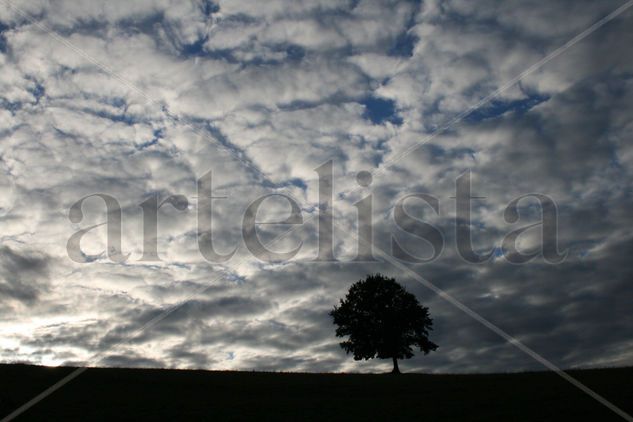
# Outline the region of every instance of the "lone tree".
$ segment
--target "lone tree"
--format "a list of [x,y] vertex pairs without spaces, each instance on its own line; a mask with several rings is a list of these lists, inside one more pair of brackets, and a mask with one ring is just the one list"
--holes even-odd
[[378,273],[352,284],[345,298],[330,313],[337,327],[335,336],[342,337],[349,336],[348,340],[341,342],[340,346],[348,353],[353,353],[355,360],[377,358],[393,360],[393,374],[399,374],[398,359],[411,358],[413,354],[412,346],[417,347],[426,354],[437,349],[437,345],[428,339],[428,333],[432,328],[432,320],[429,316],[429,310],[418,302],[417,298],[394,280]]

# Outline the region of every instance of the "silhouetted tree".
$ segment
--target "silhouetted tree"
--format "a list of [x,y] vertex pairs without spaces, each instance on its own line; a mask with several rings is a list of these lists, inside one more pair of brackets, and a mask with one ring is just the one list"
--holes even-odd
[[353,353],[355,360],[377,358],[393,360],[393,373],[400,373],[397,360],[413,357],[412,346],[417,347],[426,354],[437,349],[438,346],[428,339],[428,333],[432,328],[432,320],[429,316],[429,310],[420,304],[415,296],[407,291],[392,278],[388,278],[380,274],[374,274],[353,284],[344,299],[330,313],[337,328],[335,334],[339,337],[349,336],[348,340],[341,342],[340,346],[348,353]]

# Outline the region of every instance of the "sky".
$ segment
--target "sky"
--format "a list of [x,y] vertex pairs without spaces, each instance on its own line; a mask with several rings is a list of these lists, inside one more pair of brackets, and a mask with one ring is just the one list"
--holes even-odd
[[[440,349],[402,362],[402,370],[432,372],[500,372],[542,369],[541,365],[417,280],[417,274],[561,368],[632,365],[633,245],[633,10],[627,10],[543,63],[543,59],[625,3],[621,0],[431,1],[347,0],[271,1],[0,1],[0,362],[27,362],[39,364],[325,372],[371,372],[391,369],[388,360],[355,361],[339,347],[329,313],[352,283],[376,271],[394,277],[428,307],[435,324],[430,337]],[[356,203],[371,195],[374,244],[381,250],[390,252],[394,238],[414,256],[429,257],[429,245],[393,222],[399,199],[422,192],[437,197],[437,209],[410,198],[405,209],[412,217],[432,223],[443,232],[444,249],[430,262],[394,265],[392,260],[356,261],[358,223]],[[552,198],[558,209],[557,246],[567,256],[556,264],[539,255],[523,264],[508,262],[501,245],[506,234],[541,220],[535,198],[519,201],[519,222],[503,214],[515,198],[536,193]],[[279,253],[302,247],[291,259],[265,260],[253,255],[245,245],[241,225],[249,203],[269,194],[256,217],[260,222],[281,222],[289,215],[286,194],[299,204],[302,221],[270,248]],[[111,259],[105,225],[89,230],[81,242],[84,263],[70,258],[66,242],[80,230],[106,221],[105,203],[96,196],[85,200],[80,218],[68,218],[72,205],[95,193],[111,195],[121,205],[121,250],[127,260]],[[319,168],[332,161],[335,262],[314,262],[318,252]],[[470,173],[474,200],[470,225],[474,250],[491,257],[475,265],[458,254],[455,180]],[[212,176],[214,250],[221,254],[236,253],[223,262],[206,260],[198,246],[199,181],[206,173]],[[143,202],[155,197],[161,200],[181,194],[158,210],[157,260],[143,260]],[[546,243],[537,225],[519,237],[520,250]],[[288,225],[270,224],[257,228],[262,241],[272,241],[288,229]],[[358,185],[357,175],[372,172],[371,184]]]

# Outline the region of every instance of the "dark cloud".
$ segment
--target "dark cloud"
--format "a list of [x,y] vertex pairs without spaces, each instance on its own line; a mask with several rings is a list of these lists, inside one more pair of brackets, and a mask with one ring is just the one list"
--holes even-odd
[[0,294],[3,299],[13,299],[27,305],[31,305],[36,302],[42,293],[46,292],[49,284],[48,275],[49,257],[40,252],[28,251],[18,251],[6,246],[0,247]]

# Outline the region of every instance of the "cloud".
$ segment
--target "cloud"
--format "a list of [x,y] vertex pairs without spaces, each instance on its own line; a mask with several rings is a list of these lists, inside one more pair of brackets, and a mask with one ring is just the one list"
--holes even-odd
[[[0,313],[0,360],[121,366],[322,371],[373,371],[385,368],[382,362],[354,362],[339,348],[327,313],[354,281],[378,270],[397,277],[431,309],[439,352],[407,361],[407,368],[428,371],[506,371],[538,368],[538,364],[385,262],[317,263],[318,166],[333,160],[336,229],[333,242],[337,257],[347,261],[356,254],[357,241],[345,231],[358,231],[356,202],[372,194],[375,245],[390,252],[392,234],[409,251],[423,256],[429,249],[393,224],[395,202],[408,193],[429,193],[439,198],[440,215],[413,199],[405,208],[443,230],[445,246],[435,262],[411,268],[555,363],[564,367],[632,364],[628,311],[631,269],[626,255],[631,245],[632,115],[631,13],[622,14],[439,135],[435,131],[622,4],[616,1],[509,2],[505,1],[331,1],[204,1],[107,2],[83,1],[21,2],[18,6],[35,19],[35,24],[11,8],[0,11],[0,112],[0,301],[8,311]],[[510,265],[500,254],[501,239],[510,231],[540,219],[529,199],[521,203],[521,220],[513,225],[504,220],[503,210],[514,198],[534,191],[554,198],[559,210],[559,248],[569,250],[565,262],[553,266],[538,258],[525,265]],[[245,247],[240,226],[245,209],[259,196],[272,193],[289,194],[300,203],[305,224],[271,248],[280,252],[303,246],[291,263],[267,263],[254,258]],[[108,260],[105,227],[94,228],[82,240],[83,251],[96,257],[81,265],[68,259],[65,243],[74,232],[105,221],[105,203],[95,196],[84,201],[82,222],[70,222],[67,212],[75,201],[98,192],[112,195],[122,208],[122,250],[131,256],[122,264]],[[466,170],[471,171],[474,195],[484,197],[473,204],[473,243],[476,251],[496,250],[492,260],[476,266],[458,258],[455,235],[455,179]],[[229,262],[211,264],[202,258],[197,243],[198,178],[212,169],[214,248],[223,254],[238,249]],[[143,262],[143,201],[153,196],[185,195],[188,208],[160,207],[157,240],[160,262]],[[261,208],[258,221],[282,221],[290,208],[284,199],[271,198]],[[360,170],[377,170],[369,187],[360,189],[355,177]],[[289,227],[270,224],[258,230],[265,242]],[[182,307],[139,335],[144,324],[181,302]],[[539,243],[538,229],[521,236],[522,246]],[[59,39],[50,36],[43,27],[56,31]]]
[[16,251],[4,245],[0,250],[0,293],[4,299],[15,300],[26,305],[33,305],[38,299],[40,295],[46,291],[48,284],[48,258],[41,253],[26,251]]

